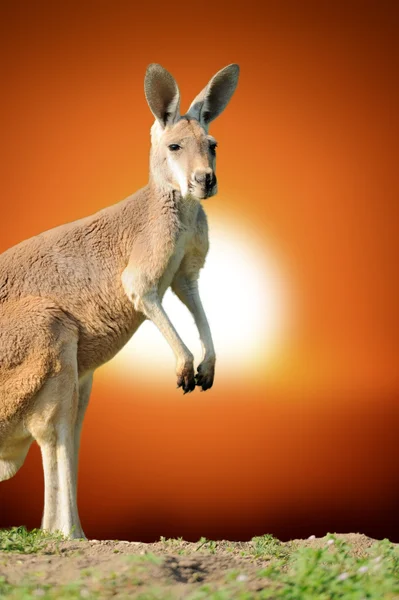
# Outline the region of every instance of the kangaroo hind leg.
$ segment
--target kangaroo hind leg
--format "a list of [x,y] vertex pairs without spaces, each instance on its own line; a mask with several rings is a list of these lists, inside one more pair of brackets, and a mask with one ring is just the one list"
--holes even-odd
[[46,381],[55,373],[59,371],[60,353],[66,341],[76,339],[76,327],[52,300],[39,297],[24,297],[20,299],[0,303],[0,476],[0,481],[10,478],[16,473],[23,463],[33,440],[32,434],[26,427],[27,420],[35,411],[35,403]]
[[11,436],[4,441],[0,449],[0,482],[12,478],[23,465],[33,439],[30,435],[15,435]]
[[90,374],[84,377],[79,383],[79,394],[77,416],[75,426],[75,461],[76,477],[78,477],[78,467],[81,433],[84,418],[89,401],[91,390],[92,389],[93,375],[91,372]]
[[77,370],[77,347],[76,342],[69,341],[63,348],[60,354],[61,370],[48,379],[38,395],[34,411],[28,422],[27,427],[40,446],[43,464],[45,484],[45,498],[42,528],[49,531],[60,531],[69,537],[76,538],[84,537],[79,518],[77,506],[77,478],[75,454],[75,431],[78,413],[79,389]]

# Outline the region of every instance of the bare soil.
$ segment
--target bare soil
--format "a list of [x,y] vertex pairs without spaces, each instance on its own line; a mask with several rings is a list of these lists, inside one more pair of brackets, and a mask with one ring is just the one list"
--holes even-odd
[[[259,578],[257,573],[270,562],[271,556],[256,557],[253,542],[231,542],[227,541],[190,543],[182,540],[166,540],[151,544],[134,542],[89,540],[85,541],[51,542],[42,552],[35,554],[0,553],[0,576],[13,585],[32,585],[53,587],[74,583],[79,584],[81,597],[90,597],[92,592],[108,598],[116,592],[106,588],[116,582],[124,587],[124,592],[131,597],[156,589],[160,592],[170,593],[174,598],[183,598],[202,585],[210,584],[214,590],[230,581],[245,582],[246,591],[259,591],[267,585],[264,578]],[[363,556],[375,541],[361,534],[337,534],[349,543],[355,555]],[[281,544],[281,551],[302,547],[325,547],[326,537],[303,540],[294,540]]]

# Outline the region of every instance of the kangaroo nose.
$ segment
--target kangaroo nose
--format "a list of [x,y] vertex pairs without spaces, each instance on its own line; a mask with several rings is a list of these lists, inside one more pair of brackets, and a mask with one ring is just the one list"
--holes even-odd
[[205,186],[208,190],[210,188],[213,180],[213,172],[211,168],[205,168],[207,169],[200,170],[196,170],[194,174],[194,178],[196,182],[200,184]]

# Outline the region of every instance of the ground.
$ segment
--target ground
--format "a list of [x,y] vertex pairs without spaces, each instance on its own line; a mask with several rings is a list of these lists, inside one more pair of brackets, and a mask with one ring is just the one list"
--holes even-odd
[[259,536],[247,542],[211,541],[204,538],[195,543],[164,539],[152,544],[118,541],[66,541],[60,536],[49,537],[38,531],[28,532],[22,528],[0,531],[0,598],[23,600],[30,598],[137,598],[142,600],[181,599],[198,600],[208,598],[214,600],[280,598],[311,600],[328,600],[338,598],[358,600],[369,599],[399,599],[399,546],[386,540],[378,542],[360,534],[329,534],[322,538],[312,538],[281,543],[270,535]]

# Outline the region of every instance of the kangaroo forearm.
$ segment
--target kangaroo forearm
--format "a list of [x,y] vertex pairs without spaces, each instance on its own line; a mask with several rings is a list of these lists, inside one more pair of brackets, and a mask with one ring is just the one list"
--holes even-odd
[[170,320],[163,307],[156,292],[150,292],[142,297],[140,300],[139,305],[142,311],[157,327],[171,347],[177,360],[181,362],[193,362],[193,356],[181,339],[175,328]]
[[213,343],[211,331],[205,311],[203,307],[198,288],[198,284],[196,280],[189,280],[185,278],[179,278],[174,282],[173,289],[180,299],[187,307],[193,316],[196,325],[198,330],[203,349],[204,360],[215,358],[215,351]]
[[203,348],[203,353],[204,359],[210,359],[215,357],[215,352],[210,327],[198,293],[196,296],[191,298],[190,306],[188,307],[194,318]]
[[193,356],[181,339],[165,311],[160,301],[157,288],[151,282],[146,273],[134,268],[130,262],[122,274],[122,284],[127,295],[136,310],[142,313],[155,324],[166,340],[172,349],[178,362],[182,364],[193,362]]

